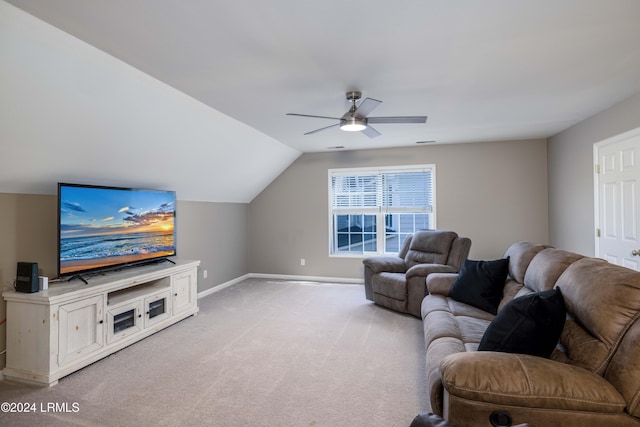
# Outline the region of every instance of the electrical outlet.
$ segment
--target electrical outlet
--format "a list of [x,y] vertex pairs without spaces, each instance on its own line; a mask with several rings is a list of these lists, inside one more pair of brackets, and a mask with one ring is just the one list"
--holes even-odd
[[301,266],[305,266],[306,262],[304,258],[301,258],[300,260],[300,264]]
[[208,275],[208,271],[207,270],[203,270],[203,278],[206,279]]

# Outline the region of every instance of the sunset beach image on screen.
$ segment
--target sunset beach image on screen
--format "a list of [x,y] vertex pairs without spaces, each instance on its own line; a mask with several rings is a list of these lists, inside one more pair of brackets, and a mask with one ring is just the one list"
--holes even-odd
[[113,266],[138,262],[175,255],[175,193],[168,191],[139,190],[68,185],[60,185],[59,192],[60,217],[59,230],[59,274],[63,275]]

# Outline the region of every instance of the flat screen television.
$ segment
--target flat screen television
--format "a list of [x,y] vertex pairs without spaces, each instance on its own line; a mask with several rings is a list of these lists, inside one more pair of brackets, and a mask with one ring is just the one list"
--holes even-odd
[[176,255],[176,196],[174,191],[167,191],[58,183],[58,277],[81,276],[85,273],[161,260]]

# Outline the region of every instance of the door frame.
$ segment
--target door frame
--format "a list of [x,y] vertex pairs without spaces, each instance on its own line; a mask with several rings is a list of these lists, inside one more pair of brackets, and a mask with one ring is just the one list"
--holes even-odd
[[599,214],[600,210],[599,189],[599,174],[598,169],[599,163],[599,150],[604,147],[635,137],[640,135],[640,127],[628,131],[603,140],[593,144],[593,168],[592,168],[594,179],[593,178],[594,188],[594,241],[595,257],[602,258],[600,252],[598,230],[600,227],[600,219]]

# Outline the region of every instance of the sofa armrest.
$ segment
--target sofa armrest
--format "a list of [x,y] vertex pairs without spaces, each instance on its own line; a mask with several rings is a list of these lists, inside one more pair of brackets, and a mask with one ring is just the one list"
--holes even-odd
[[407,279],[414,277],[425,277],[429,276],[434,273],[451,273],[456,271],[454,267],[448,265],[438,264],[416,264],[410,268],[406,271],[406,275]]
[[378,257],[371,257],[363,259],[363,264],[371,269],[373,273],[386,272],[404,273],[406,271],[406,267],[404,259],[394,256],[382,256]]
[[[623,414],[626,404],[625,400],[613,385],[600,376],[584,368],[530,355],[480,351],[454,354],[444,357],[440,363],[441,378],[447,397],[445,401],[455,399],[458,405],[462,402],[474,402],[478,404],[508,406],[512,407],[567,411],[582,411],[594,413]],[[444,413],[449,413],[445,406]]]
[[457,273],[435,273],[429,275],[426,280],[427,289],[430,294],[439,294],[444,296],[448,296],[450,289],[458,275]]

